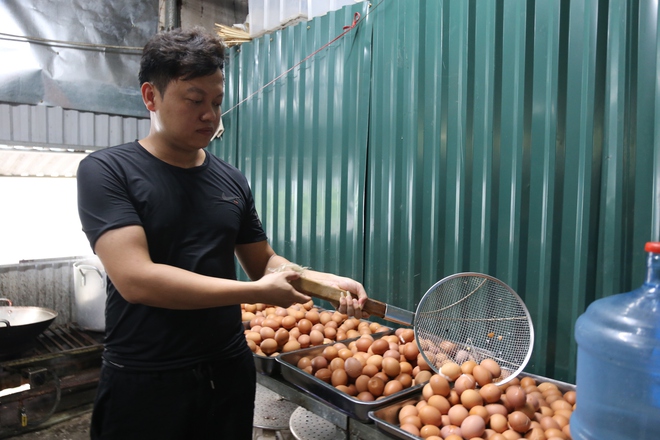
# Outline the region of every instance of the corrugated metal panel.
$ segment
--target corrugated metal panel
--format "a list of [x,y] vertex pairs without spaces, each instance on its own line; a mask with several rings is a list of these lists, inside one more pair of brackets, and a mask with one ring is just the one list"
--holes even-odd
[[0,145],[23,147],[19,150],[0,149],[0,154],[3,159],[0,175],[13,176],[27,175],[32,176],[65,176],[77,168],[77,164],[81,159],[81,154],[75,153],[100,149],[145,137],[149,131],[149,119],[83,112],[56,107],[25,105],[12,105],[0,103]]
[[[635,288],[643,281],[645,240],[660,240],[660,89],[658,85],[659,17],[655,2],[508,0],[489,2],[404,0],[372,2],[365,28],[342,42],[229,114],[224,142],[218,144],[249,175],[275,248],[300,263],[353,276],[361,275],[372,297],[412,310],[428,287],[442,277],[461,271],[484,271],[510,284],[524,299],[535,323],[536,339],[530,372],[567,381],[575,380],[576,347],[573,337],[574,321],[594,299]],[[281,31],[241,47],[228,73],[229,105],[244,98],[329,39],[351,16],[344,10],[323,20]],[[371,81],[355,73],[371,65]],[[352,95],[347,93],[348,78],[356,80]],[[365,127],[366,106],[359,96],[371,98]],[[322,27],[336,20],[339,24],[321,33]]]
[[369,6],[364,3],[258,38],[230,53],[227,71],[226,109],[257,92],[253,97],[224,116],[225,136],[212,149],[222,157],[235,164],[244,171],[252,185],[259,213],[275,250],[290,259],[312,267],[362,279],[363,273],[363,248],[365,179],[369,100],[371,30],[369,17],[344,37],[322,50],[266,88],[260,89],[341,34],[344,26],[351,24],[357,11],[364,17]]

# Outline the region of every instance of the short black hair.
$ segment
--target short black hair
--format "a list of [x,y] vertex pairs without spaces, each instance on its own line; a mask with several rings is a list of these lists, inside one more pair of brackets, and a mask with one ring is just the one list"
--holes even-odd
[[225,50],[224,42],[218,35],[209,33],[199,26],[194,28],[182,29],[178,28],[170,31],[161,32],[152,37],[144,47],[138,77],[140,86],[146,82],[151,82],[163,95],[170,81],[177,79],[187,80],[214,74],[218,69],[223,70],[224,66]]

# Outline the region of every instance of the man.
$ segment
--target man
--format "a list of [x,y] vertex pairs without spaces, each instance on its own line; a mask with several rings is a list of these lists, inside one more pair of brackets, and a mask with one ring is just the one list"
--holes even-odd
[[[259,220],[250,188],[242,172],[204,150],[219,126],[224,87],[224,45],[216,36],[194,29],[161,33],[152,38],[144,48],[139,75],[142,97],[151,118],[150,133],[142,140],[94,152],[82,161],[78,171],[79,211],[83,229],[109,276],[105,344],[100,382],[92,419],[91,436],[95,439],[251,439],[256,378],[253,358],[243,335],[240,303],[265,303],[284,307],[309,301],[309,297],[295,290],[289,282],[300,275],[295,271],[278,269],[290,267],[292,263],[272,250]],[[362,285],[349,278],[308,270],[306,276],[354,293],[359,299],[342,299],[338,311],[361,318],[361,307],[367,297]],[[252,281],[237,281],[234,255]]]

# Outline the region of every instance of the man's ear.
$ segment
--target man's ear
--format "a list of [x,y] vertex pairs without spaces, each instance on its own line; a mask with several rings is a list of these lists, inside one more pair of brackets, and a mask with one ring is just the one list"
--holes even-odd
[[144,82],[141,87],[141,93],[143,101],[147,109],[151,112],[155,111],[155,100],[156,90],[153,84],[148,82]]

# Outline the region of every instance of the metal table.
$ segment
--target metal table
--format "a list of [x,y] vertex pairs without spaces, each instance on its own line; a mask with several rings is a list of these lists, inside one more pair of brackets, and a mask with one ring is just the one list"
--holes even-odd
[[299,389],[282,378],[281,375],[275,374],[271,376],[261,374],[257,374],[257,383],[269,389],[290,401],[304,408],[335,425],[345,434],[344,438],[354,440],[381,440],[385,438],[396,438],[380,430],[372,423],[366,423],[355,419],[349,416],[328,403],[319,399],[314,396]]

